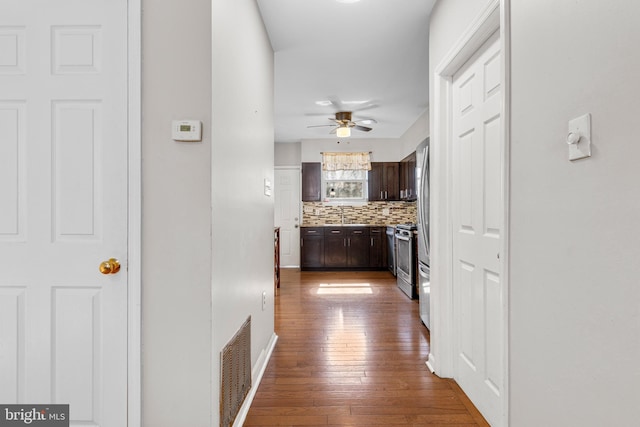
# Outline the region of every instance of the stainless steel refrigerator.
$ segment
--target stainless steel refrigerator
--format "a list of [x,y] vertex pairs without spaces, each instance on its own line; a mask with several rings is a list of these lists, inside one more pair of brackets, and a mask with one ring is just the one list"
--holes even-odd
[[430,262],[429,225],[429,138],[427,138],[416,147],[416,180],[418,197],[417,200],[417,219],[418,241],[418,269],[419,273],[418,286],[420,313],[421,320],[427,328],[431,329],[430,324]]

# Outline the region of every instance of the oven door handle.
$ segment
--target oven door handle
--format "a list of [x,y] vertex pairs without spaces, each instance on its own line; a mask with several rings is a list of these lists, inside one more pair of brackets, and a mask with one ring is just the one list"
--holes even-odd
[[398,240],[409,241],[411,240],[411,237],[409,237],[401,235],[396,235],[396,237]]

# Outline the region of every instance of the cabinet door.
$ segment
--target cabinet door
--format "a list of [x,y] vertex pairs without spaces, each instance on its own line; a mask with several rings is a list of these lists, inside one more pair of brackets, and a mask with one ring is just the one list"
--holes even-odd
[[320,227],[313,228],[303,228],[301,231],[301,268],[316,268],[324,266],[324,242],[323,229]]
[[414,152],[408,156],[408,169],[407,173],[408,177],[407,187],[408,191],[406,196],[407,200],[417,200],[416,183],[416,163],[417,165],[416,157],[416,153]]
[[325,267],[343,267],[347,266],[347,238],[342,234],[337,235],[329,235],[325,236]]
[[399,200],[406,200],[406,194],[408,179],[408,169],[407,162],[401,161],[399,165]]
[[347,264],[348,267],[358,268],[369,267],[369,234],[366,229],[354,229],[349,231],[347,239],[347,253],[348,251]]
[[385,162],[383,165],[384,192],[385,200],[394,201],[400,200],[399,195],[399,163],[395,162]]
[[321,201],[321,163],[302,163],[302,183],[302,201]]
[[417,197],[415,185],[416,152],[413,152],[402,160],[400,163],[400,200],[416,200]]
[[370,228],[369,246],[369,266],[373,268],[386,268],[386,230],[383,228]]
[[385,167],[386,163],[378,162],[371,162],[371,169],[368,173],[368,201],[379,201],[385,199],[384,194],[385,189],[384,186],[384,175]]

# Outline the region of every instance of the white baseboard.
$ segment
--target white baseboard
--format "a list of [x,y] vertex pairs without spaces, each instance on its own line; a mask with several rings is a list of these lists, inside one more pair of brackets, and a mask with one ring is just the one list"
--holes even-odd
[[426,363],[426,365],[432,374],[435,373],[435,361],[432,353],[429,353],[428,360],[424,363]]
[[252,370],[252,386],[239,411],[233,424],[233,427],[240,427],[243,425],[258,388],[278,339],[277,335],[273,333],[267,346],[261,353]]

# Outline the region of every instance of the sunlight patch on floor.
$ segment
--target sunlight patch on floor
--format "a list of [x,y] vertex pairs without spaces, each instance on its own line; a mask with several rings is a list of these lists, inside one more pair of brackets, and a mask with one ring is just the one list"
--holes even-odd
[[357,295],[374,294],[370,283],[320,283],[316,293],[319,295]]

